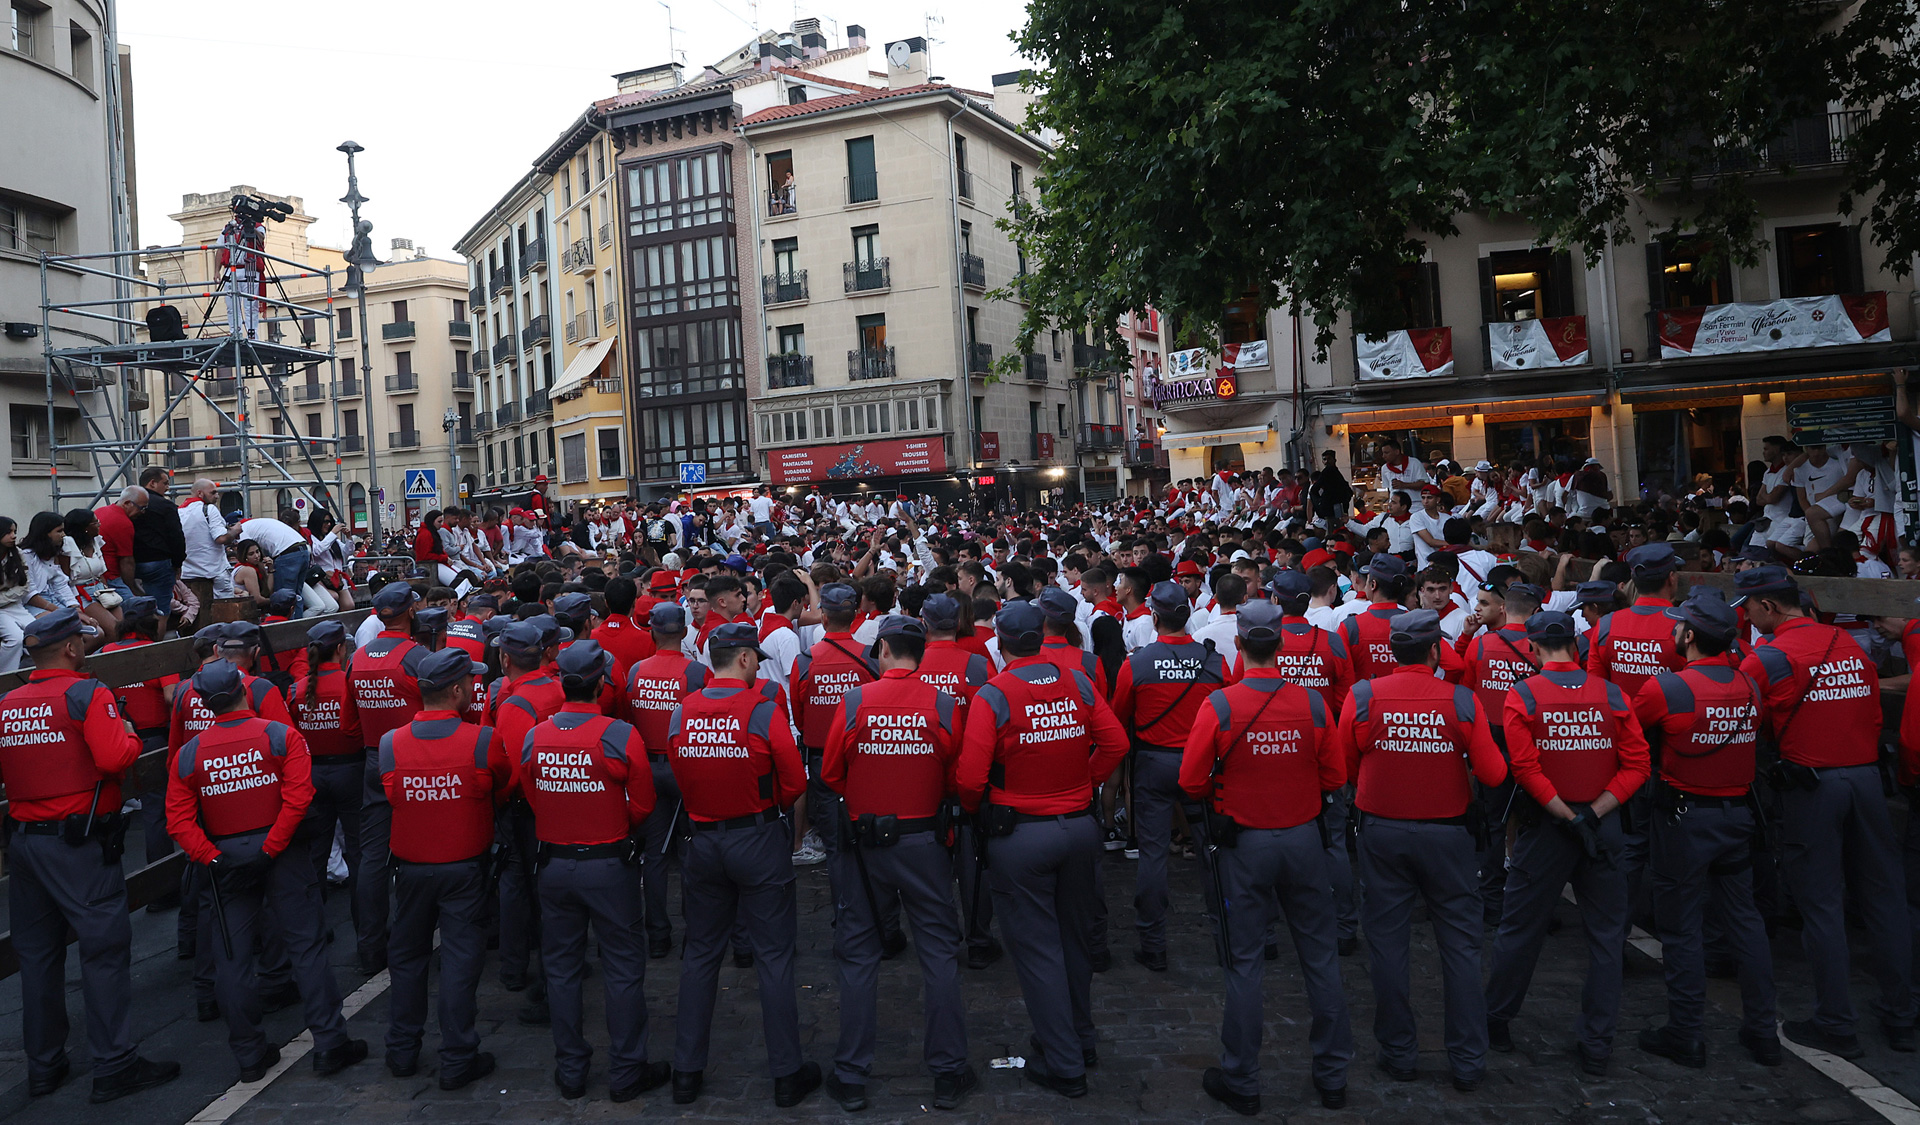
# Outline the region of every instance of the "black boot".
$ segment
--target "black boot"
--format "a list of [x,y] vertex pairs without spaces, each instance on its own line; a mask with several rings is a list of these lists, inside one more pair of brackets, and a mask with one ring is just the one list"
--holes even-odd
[[821,1069],[817,1063],[806,1062],[797,1070],[787,1075],[776,1078],[774,1098],[777,1107],[787,1108],[797,1105],[822,1083]]

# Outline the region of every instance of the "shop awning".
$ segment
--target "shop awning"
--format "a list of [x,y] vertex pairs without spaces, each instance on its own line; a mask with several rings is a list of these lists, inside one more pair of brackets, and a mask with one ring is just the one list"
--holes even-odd
[[579,352],[568,365],[561,376],[549,390],[549,401],[557,400],[581,389],[588,380],[592,378],[616,342],[616,336],[609,334]]
[[1271,439],[1273,431],[1270,426],[1242,427],[1223,430],[1190,432],[1177,434],[1169,432],[1162,437],[1162,445],[1169,449],[1190,449],[1218,445],[1265,442]]
[[1327,422],[1346,425],[1355,430],[1376,430],[1388,428],[1415,428],[1449,423],[1452,418],[1478,414],[1491,418],[1513,418],[1517,415],[1532,419],[1584,416],[1592,407],[1604,405],[1607,399],[1603,392],[1579,394],[1556,394],[1536,396],[1521,396],[1489,401],[1471,401],[1387,409],[1368,403],[1326,403],[1320,409]]
[[1891,393],[1891,380],[1886,374],[1876,372],[1864,374],[1838,374],[1825,377],[1782,379],[1753,379],[1704,383],[1668,383],[1621,388],[1622,401],[1641,409],[1679,409],[1742,404],[1744,396],[1782,393],[1790,400],[1827,399]]

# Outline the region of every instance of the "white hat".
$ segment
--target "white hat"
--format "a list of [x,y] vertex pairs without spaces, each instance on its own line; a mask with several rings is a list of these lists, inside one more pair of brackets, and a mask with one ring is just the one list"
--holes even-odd
[[1473,471],[1478,472],[1488,472],[1494,470],[1492,465],[1488,460],[1482,459],[1475,464]]
[[1585,460],[1583,464],[1588,465],[1599,465],[1602,463],[1595,457],[1590,457]]

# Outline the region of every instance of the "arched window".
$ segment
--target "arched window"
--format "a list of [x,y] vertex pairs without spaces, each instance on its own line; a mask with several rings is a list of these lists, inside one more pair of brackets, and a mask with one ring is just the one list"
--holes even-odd
[[353,530],[363,530],[367,525],[367,492],[363,485],[357,482],[349,484],[349,501],[350,517],[349,522]]

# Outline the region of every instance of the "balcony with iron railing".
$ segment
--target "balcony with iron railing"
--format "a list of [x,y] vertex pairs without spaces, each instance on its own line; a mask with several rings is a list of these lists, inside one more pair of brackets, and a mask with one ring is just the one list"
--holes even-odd
[[419,448],[421,441],[421,432],[416,430],[389,431],[389,449],[408,449]]
[[1122,427],[1117,424],[1083,423],[1080,428],[1079,447],[1082,451],[1095,452],[1108,452],[1118,450],[1122,447]]
[[456,391],[471,392],[474,386],[472,373],[465,371],[456,370],[450,374],[451,387]]
[[491,348],[491,359],[496,365],[512,357],[515,353],[515,342],[511,335],[507,335],[496,341]]
[[602,308],[602,323],[611,331],[616,323],[617,317],[617,301],[607,301]]
[[523,349],[530,348],[538,343],[550,340],[551,336],[549,315],[543,313],[533,317],[521,331],[521,344]]
[[890,379],[896,374],[894,346],[881,346],[853,349],[848,352],[849,380],[865,380]]
[[993,357],[992,345],[974,342],[967,345],[969,373],[990,373],[992,369]]
[[974,178],[972,173],[963,167],[957,170],[957,188],[960,199],[972,201],[975,197],[974,192]]
[[477,286],[469,290],[469,309],[479,312],[484,310],[486,303],[486,294],[483,286]]
[[521,408],[519,402],[510,402],[502,405],[495,411],[495,417],[496,425],[502,427],[517,423],[521,416]]
[[454,431],[458,446],[471,446],[477,444],[477,438],[474,430],[466,426],[460,426]]
[[331,388],[334,396],[338,398],[351,398],[358,397],[362,394],[363,386],[360,380],[354,379],[332,381]]
[[798,354],[778,354],[767,356],[768,371],[767,383],[768,389],[778,389],[814,386],[813,356]]
[[961,254],[961,276],[963,286],[979,290],[986,289],[984,261],[980,256],[971,254]]
[[542,389],[532,392],[526,401],[525,406],[526,415],[529,419],[553,413],[548,390]]
[[490,433],[493,428],[492,411],[481,411],[474,414],[473,427],[475,432],[481,434]]
[[364,452],[365,447],[363,437],[358,434],[348,434],[342,436],[339,440],[337,448],[342,454]]
[[1167,467],[1169,463],[1167,451],[1151,439],[1130,438],[1125,441],[1123,458],[1126,465],[1133,467]]
[[386,375],[384,380],[386,392],[390,394],[405,393],[412,393],[420,390],[420,383],[418,377],[414,374],[410,372]]
[[191,450],[171,450],[165,456],[165,465],[171,469],[182,469],[194,467],[195,462],[195,453]]
[[890,260],[886,255],[869,260],[857,260],[847,262],[843,264],[845,293],[877,292],[890,288]]
[[474,349],[469,355],[469,360],[473,369],[477,371],[485,371],[491,368],[492,362],[486,348],[482,346]]
[[548,263],[547,245],[543,236],[532,241],[522,250],[521,271],[523,275],[532,271],[545,268]]
[[611,222],[604,222],[597,227],[597,241],[600,248],[610,248],[612,244],[612,237],[613,227]]
[[584,237],[572,242],[562,254],[562,272],[572,273],[591,272],[594,267],[594,251],[592,238]]
[[877,171],[854,174],[844,177],[845,201],[849,206],[879,202],[877,183]]
[[1788,122],[1782,135],[1764,144],[1726,144],[1698,134],[1665,138],[1657,177],[1664,179],[1678,178],[1680,164],[1693,161],[1692,175],[1703,176],[1772,171],[1787,167],[1798,169],[1833,168],[1849,161],[1854,136],[1866,125],[1870,114],[1865,110],[1841,110],[1797,117]]
[[1075,342],[1072,347],[1074,370],[1091,370],[1105,366],[1110,354],[1107,348],[1096,345]]
[[489,294],[498,294],[510,292],[513,285],[513,275],[509,271],[501,270],[490,273]]
[[291,388],[291,399],[296,402],[317,401],[323,401],[327,396],[327,386],[324,382],[323,383],[297,384]]
[[472,326],[470,321],[462,320],[449,320],[448,325],[448,334],[451,339],[471,339],[472,333]]
[[790,187],[775,187],[768,191],[766,199],[766,214],[768,218],[776,219],[789,218],[797,215],[797,189]]
[[593,380],[591,385],[595,393],[617,395],[622,393],[623,382],[621,376],[617,375]]
[[382,341],[391,341],[411,339],[415,336],[415,323],[411,320],[388,323],[382,326]]
[[200,389],[209,397],[215,399],[221,399],[232,398],[236,396],[238,383],[236,379],[230,378],[202,378],[199,382]]
[[1043,354],[1035,353],[1026,353],[1023,357],[1023,372],[1026,379],[1030,382],[1047,382],[1049,378],[1047,357]]
[[809,301],[808,270],[799,270],[794,272],[763,275],[763,300],[765,305],[770,306]]

